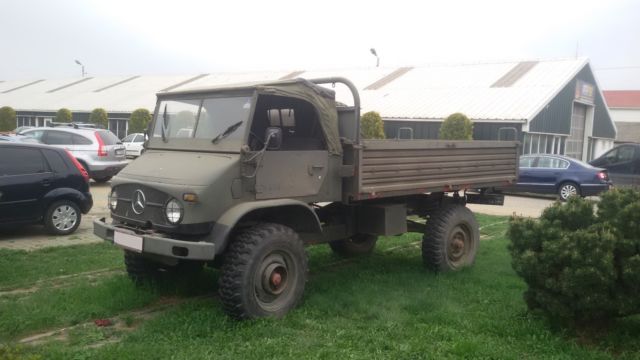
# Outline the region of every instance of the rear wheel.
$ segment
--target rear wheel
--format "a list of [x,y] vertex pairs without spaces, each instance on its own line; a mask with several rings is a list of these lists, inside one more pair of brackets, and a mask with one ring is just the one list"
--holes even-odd
[[78,227],[81,221],[82,214],[78,206],[75,202],[68,200],[59,200],[50,205],[46,212],[44,221],[46,229],[50,234],[57,235],[67,235],[73,233]]
[[558,193],[562,201],[566,201],[569,197],[576,196],[581,196],[580,188],[579,187],[576,183],[572,182],[564,182],[566,183],[562,183],[558,189]]
[[93,180],[98,183],[103,183],[108,181],[113,177],[111,176],[108,176],[104,177],[93,177]]
[[366,234],[357,234],[349,238],[329,242],[329,245],[334,252],[343,256],[355,256],[368,254],[372,252],[376,245],[378,237],[374,235]]
[[224,308],[228,315],[238,319],[242,319],[266,317],[281,317],[298,304],[302,297],[307,277],[307,259],[303,243],[292,229],[279,224],[267,223],[261,223],[238,233],[232,241],[227,250],[221,272],[219,287],[219,292]]
[[422,244],[422,251],[423,261],[426,267],[437,272],[457,270],[474,263],[479,243],[479,230],[477,222],[472,212],[465,206],[454,204],[446,206],[430,215],[427,221]]

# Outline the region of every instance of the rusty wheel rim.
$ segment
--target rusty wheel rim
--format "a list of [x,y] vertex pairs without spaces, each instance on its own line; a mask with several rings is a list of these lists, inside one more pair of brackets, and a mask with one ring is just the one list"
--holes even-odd
[[274,251],[264,257],[256,271],[254,281],[254,297],[259,306],[266,310],[271,312],[282,308],[286,306],[292,297],[294,288],[295,281],[298,275],[296,267],[291,254],[281,251]]
[[471,244],[471,237],[470,233],[466,227],[462,225],[459,225],[454,228],[450,234],[449,239],[447,245],[447,256],[450,263],[457,267],[463,265],[466,260],[466,256],[470,250]]

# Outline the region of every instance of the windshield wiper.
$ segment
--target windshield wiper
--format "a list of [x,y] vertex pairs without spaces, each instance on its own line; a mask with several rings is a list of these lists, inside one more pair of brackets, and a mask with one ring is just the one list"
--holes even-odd
[[239,121],[239,122],[233,124],[226,129],[221,133],[216,136],[212,139],[212,143],[216,144],[221,140],[225,138],[235,131],[242,125],[243,121]]
[[167,105],[166,103],[164,108],[163,115],[163,120],[161,126],[161,134],[162,136],[163,142],[167,142],[166,136],[167,118]]

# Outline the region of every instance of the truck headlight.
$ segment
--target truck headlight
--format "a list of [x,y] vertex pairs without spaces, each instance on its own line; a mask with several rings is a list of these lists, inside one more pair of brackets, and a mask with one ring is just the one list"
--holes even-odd
[[181,204],[175,199],[171,199],[166,203],[165,208],[165,215],[169,223],[173,224],[177,224],[182,220],[183,212],[183,208]]
[[118,201],[117,192],[114,190],[112,190],[110,194],[108,196],[108,203],[109,207],[113,212],[116,209]]

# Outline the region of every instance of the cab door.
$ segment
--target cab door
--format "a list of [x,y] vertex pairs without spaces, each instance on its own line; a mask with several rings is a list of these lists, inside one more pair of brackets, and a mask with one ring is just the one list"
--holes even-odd
[[290,107],[267,110],[268,127],[281,129],[282,139],[280,146],[267,148],[263,155],[256,173],[256,180],[255,187],[256,199],[293,198],[312,196],[318,194],[327,176],[329,155],[323,135],[313,108],[307,108],[302,102]]

